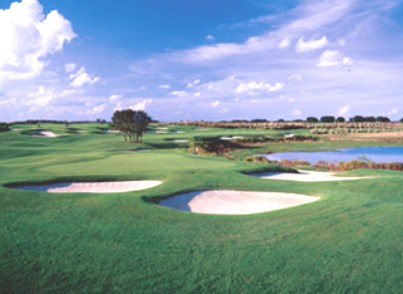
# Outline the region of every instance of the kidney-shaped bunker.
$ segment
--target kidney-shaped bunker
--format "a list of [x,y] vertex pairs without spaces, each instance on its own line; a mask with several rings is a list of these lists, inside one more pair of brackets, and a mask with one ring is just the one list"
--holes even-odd
[[300,205],[312,202],[319,200],[319,197],[310,196],[290,193],[266,192],[236,191],[226,190],[212,190],[208,191],[204,191],[192,192],[178,195],[159,201],[160,205],[184,211],[190,211],[195,213],[210,214],[233,215],[240,215],[260,213],[270,211],[277,210]]
[[162,184],[162,181],[150,180],[148,181],[126,181],[104,182],[65,182],[55,183],[47,185],[22,185],[14,186],[15,188],[23,190],[38,191],[42,191],[52,193],[114,193],[121,192],[138,191],[148,189]]

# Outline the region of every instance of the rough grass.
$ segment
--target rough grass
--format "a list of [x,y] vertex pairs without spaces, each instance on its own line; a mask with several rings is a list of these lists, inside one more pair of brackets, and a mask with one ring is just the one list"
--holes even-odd
[[[63,126],[44,125],[40,126],[64,135],[57,138],[33,138],[17,132],[0,133],[0,185],[21,181],[46,181],[59,178],[89,180],[94,179],[162,179],[164,184],[150,190],[117,194],[53,194],[23,191],[0,187],[0,293],[274,293],[400,293],[403,286],[403,193],[403,176],[401,172],[359,170],[347,174],[377,177],[373,179],[343,182],[301,183],[265,180],[245,175],[244,171],[267,168],[265,164],[189,155],[184,149],[152,149],[146,152],[110,152],[117,149],[133,149],[118,134],[72,133],[63,130]],[[223,216],[201,215],[177,211],[156,205],[149,200],[186,191],[218,188],[301,193],[322,197],[318,202],[284,210],[247,216]],[[200,135],[200,131],[184,127],[186,134],[146,134],[143,148],[163,141],[171,136],[187,138]],[[96,129],[96,125],[69,125],[87,131]],[[324,143],[310,143],[322,148]],[[208,137],[213,133],[206,131]]]

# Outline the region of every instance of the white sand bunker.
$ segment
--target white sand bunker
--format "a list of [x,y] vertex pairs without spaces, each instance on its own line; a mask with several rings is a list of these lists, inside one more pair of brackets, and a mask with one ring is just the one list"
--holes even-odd
[[224,140],[230,141],[233,140],[245,139],[244,138],[243,136],[233,136],[225,137],[226,136],[222,137],[219,139]]
[[305,171],[299,170],[298,173],[286,173],[274,172],[268,173],[250,174],[264,179],[281,180],[291,181],[312,182],[335,181],[357,180],[364,179],[373,178],[371,177],[345,177],[335,176],[335,173],[331,172],[306,171]]
[[123,192],[136,191],[148,189],[162,184],[162,182],[153,180],[154,181],[127,181],[105,182],[65,182],[46,185],[29,185],[17,186],[18,189],[34,191],[40,191],[52,193],[110,193]]
[[189,139],[166,139],[167,141],[177,143],[188,143],[189,141]]
[[185,211],[190,211],[196,213],[207,214],[230,215],[242,215],[259,213],[287,208],[313,202],[319,200],[319,197],[308,196],[299,194],[270,192],[255,192],[241,191],[219,190],[193,192],[182,194],[165,199],[159,202],[159,204],[167,207]]
[[50,131],[39,131],[34,133],[33,137],[45,137],[52,138],[60,136]]

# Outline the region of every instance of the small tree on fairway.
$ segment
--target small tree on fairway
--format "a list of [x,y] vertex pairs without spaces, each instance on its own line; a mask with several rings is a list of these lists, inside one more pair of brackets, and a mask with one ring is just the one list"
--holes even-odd
[[112,121],[112,127],[118,130],[123,134],[125,141],[134,142],[138,143],[142,141],[142,135],[147,129],[148,124],[153,120],[143,111],[135,111],[131,109],[127,109],[125,110],[117,111],[113,114]]

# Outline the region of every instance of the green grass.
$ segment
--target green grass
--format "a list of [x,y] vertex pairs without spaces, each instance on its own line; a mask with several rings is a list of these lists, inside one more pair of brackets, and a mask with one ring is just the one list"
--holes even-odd
[[[85,125],[70,125],[85,132],[70,132],[62,125],[42,125],[41,128],[63,135],[57,138],[34,138],[17,131],[0,134],[0,184],[49,181],[59,179],[97,180],[102,179],[122,180],[159,179],[165,181],[162,185],[146,191],[111,194],[51,194],[0,187],[0,293],[400,293],[403,286],[403,174],[398,172],[364,170],[348,172],[352,175],[375,176],[374,179],[340,182],[304,183],[265,180],[245,175],[242,171],[263,168],[263,164],[245,162],[216,157],[199,157],[188,154],[180,143],[170,150],[165,144],[167,138],[191,138],[195,136],[265,134],[274,131],[225,130],[215,129],[202,132],[190,127],[170,127],[186,133],[160,134],[145,134],[144,143],[138,146],[123,143],[122,137],[118,134],[99,132],[97,124]],[[320,196],[321,200],[311,204],[273,212],[246,216],[223,216],[201,215],[177,211],[156,205],[151,200],[186,191],[220,188],[247,190],[289,192]],[[300,149],[332,147],[328,142],[299,144]],[[152,148],[143,152],[126,152],[137,147]],[[297,149],[298,144],[290,144],[290,148]],[[27,130],[36,126],[21,126]]]

